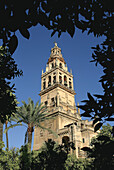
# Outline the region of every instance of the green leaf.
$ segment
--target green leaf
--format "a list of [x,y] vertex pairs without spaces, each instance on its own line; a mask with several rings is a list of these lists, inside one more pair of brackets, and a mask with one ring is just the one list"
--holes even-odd
[[14,125],[10,125],[8,128],[4,130],[4,132],[5,134],[8,130],[17,126],[24,126],[21,124],[12,124]]
[[97,126],[94,127],[94,131],[95,133],[98,129],[99,130],[103,123],[99,123],[95,125]]

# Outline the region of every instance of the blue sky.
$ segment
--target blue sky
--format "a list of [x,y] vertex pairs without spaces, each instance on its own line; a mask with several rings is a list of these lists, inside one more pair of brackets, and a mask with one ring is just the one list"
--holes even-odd
[[[54,47],[54,42],[56,41],[58,45],[62,50],[62,53],[70,72],[71,68],[74,78],[74,87],[76,94],[76,104],[78,101],[81,105],[81,101],[87,99],[87,92],[90,92],[92,94],[102,94],[102,89],[101,84],[98,82],[102,74],[102,69],[98,64],[97,68],[94,63],[89,63],[92,58],[92,51],[91,47],[95,46],[103,41],[105,37],[95,38],[92,34],[88,36],[86,32],[82,34],[81,30],[76,30],[73,38],[72,39],[68,33],[63,33],[59,39],[56,33],[51,39],[51,32],[44,27],[39,25],[30,29],[29,28],[30,34],[30,39],[28,40],[21,36],[19,32],[15,32],[19,39],[18,46],[13,56],[18,64],[18,68],[23,70],[23,76],[19,78],[15,78],[12,82],[15,83],[17,100],[22,104],[21,101],[23,100],[27,102],[29,97],[33,99],[35,104],[40,98],[39,94],[41,87],[41,75],[42,69],[44,70],[49,57],[51,48]],[[15,147],[21,148],[19,147],[24,144],[24,137],[26,129],[25,127],[15,127],[9,131],[9,144],[10,148]],[[5,134],[3,137],[5,143]]]

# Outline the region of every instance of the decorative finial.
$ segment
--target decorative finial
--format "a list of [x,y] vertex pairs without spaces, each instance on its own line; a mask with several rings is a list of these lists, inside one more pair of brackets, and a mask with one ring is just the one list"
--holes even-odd
[[54,43],[57,48],[57,43],[56,42]]

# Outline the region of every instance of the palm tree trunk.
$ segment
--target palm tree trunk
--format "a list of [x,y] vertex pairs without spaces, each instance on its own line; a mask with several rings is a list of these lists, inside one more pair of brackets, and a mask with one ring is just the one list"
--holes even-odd
[[32,127],[29,123],[28,128],[28,141],[29,151],[31,151],[32,138],[33,126]]
[[[6,130],[6,145],[8,150],[9,150],[9,146],[8,137],[8,132]],[[5,129],[7,129],[7,127],[8,121],[6,119],[5,125]]]
[[3,138],[3,125],[0,120],[0,139],[2,142]]

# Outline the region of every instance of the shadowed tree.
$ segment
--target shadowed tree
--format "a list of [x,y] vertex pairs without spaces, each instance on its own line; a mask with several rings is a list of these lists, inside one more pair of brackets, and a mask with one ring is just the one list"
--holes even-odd
[[99,170],[108,169],[113,170],[114,168],[114,142],[113,129],[108,123],[107,126],[102,126],[102,130],[100,132],[97,136],[96,138],[93,138],[90,145],[91,145],[91,148],[86,147],[82,148],[82,150],[87,151],[88,155],[88,157],[93,158],[95,158],[92,160],[94,160],[93,162],[94,168]]
[[[15,95],[13,95],[15,89],[14,88],[14,84],[12,85],[10,85],[11,81],[11,79],[16,78],[14,77],[21,76],[22,74],[22,70],[18,70],[17,67],[17,65],[14,60],[11,56],[10,52],[9,52],[7,47],[0,47],[0,119],[2,123],[5,123],[6,120],[10,118],[11,114],[16,111],[16,106],[17,106],[16,102],[16,98]],[[2,133],[1,131],[0,133]]]
[[32,165],[32,169],[35,170],[36,168],[36,167],[41,170],[47,169],[45,170],[65,170],[64,164],[66,159],[67,159],[67,153],[63,148],[63,146],[59,145],[57,145],[55,141],[52,141],[52,139],[48,139],[48,141],[45,141],[44,145],[42,147],[39,151],[39,153],[33,160]]

